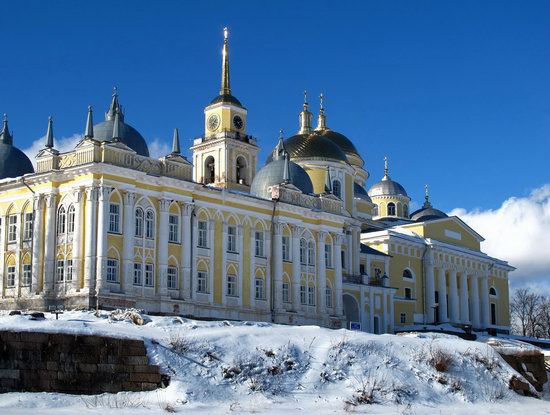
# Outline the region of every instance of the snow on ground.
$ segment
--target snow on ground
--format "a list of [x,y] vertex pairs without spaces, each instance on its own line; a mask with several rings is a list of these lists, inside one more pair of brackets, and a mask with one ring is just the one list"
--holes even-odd
[[251,413],[284,414],[304,413],[315,411],[316,415],[348,412],[375,414],[515,414],[520,411],[535,414],[550,414],[550,393],[541,399],[522,397],[509,390],[508,381],[515,373],[486,343],[465,341],[451,335],[435,333],[414,333],[399,335],[375,335],[345,330],[330,330],[312,326],[286,326],[264,323],[218,321],[206,322],[174,317],[151,317],[147,324],[139,327],[127,321],[112,322],[104,312],[98,319],[93,312],[71,311],[61,315],[59,321],[49,314],[46,320],[31,320],[26,316],[0,315],[0,329],[44,331],[108,335],[144,339],[152,362],[159,365],[173,380],[168,388],[151,392],[108,394],[93,396],[78,396],[55,393],[11,393],[0,395],[0,414],[131,414],[136,415],[169,412],[208,414]]

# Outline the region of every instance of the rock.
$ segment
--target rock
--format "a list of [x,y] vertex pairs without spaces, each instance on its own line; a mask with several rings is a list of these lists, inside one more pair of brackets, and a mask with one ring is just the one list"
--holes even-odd
[[22,314],[20,310],[13,310],[9,312],[9,316],[20,315]]
[[44,313],[40,312],[33,312],[29,314],[31,320],[41,320],[45,319]]

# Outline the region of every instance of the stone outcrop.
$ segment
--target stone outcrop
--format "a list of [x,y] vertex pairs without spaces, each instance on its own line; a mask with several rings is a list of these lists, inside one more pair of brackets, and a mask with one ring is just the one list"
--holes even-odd
[[525,351],[521,351],[513,354],[511,353],[500,353],[502,357],[510,366],[524,377],[538,392],[542,392],[544,384],[548,381],[548,377],[545,365],[544,355],[536,350],[529,350]]
[[33,392],[60,392],[78,394],[94,394],[107,392],[114,393],[122,391],[143,391],[156,389],[167,383],[157,366],[149,364],[145,346],[142,340],[123,339],[91,335],[52,333],[0,331],[0,392],[26,391]]

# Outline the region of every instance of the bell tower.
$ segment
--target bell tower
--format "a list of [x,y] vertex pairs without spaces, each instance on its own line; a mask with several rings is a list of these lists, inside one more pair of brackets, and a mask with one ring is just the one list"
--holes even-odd
[[224,27],[224,41],[222,53],[222,63],[221,86],[219,93],[204,110],[205,117],[204,134],[200,137],[195,139],[191,149],[193,153],[193,177],[194,181],[216,187],[248,191],[256,171],[258,147],[256,139],[247,133],[247,110],[235,96],[231,95],[229,61],[228,29]]

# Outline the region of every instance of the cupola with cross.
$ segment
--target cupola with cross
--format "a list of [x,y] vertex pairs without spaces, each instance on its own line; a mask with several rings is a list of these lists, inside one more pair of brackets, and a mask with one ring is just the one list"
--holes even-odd
[[256,139],[247,133],[247,110],[236,97],[232,95],[230,83],[228,29],[224,27],[224,43],[222,53],[222,71],[220,92],[209,104],[204,110],[205,118],[204,135],[195,139],[192,147],[194,171],[194,180],[214,187],[229,188],[244,191],[249,191],[250,185],[254,178],[257,162],[257,154],[259,150]]

